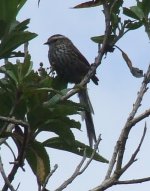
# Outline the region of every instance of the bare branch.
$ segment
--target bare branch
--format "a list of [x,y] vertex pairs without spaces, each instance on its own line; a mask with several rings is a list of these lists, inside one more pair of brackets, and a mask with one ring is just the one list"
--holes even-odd
[[[141,87],[134,105],[132,110],[122,131],[114,149],[114,150],[106,175],[105,179],[100,185],[90,191],[103,191],[112,186],[116,184],[117,184],[118,180],[121,175],[135,160],[135,158],[140,149],[144,139],[146,132],[146,125],[144,129],[143,135],[139,144],[128,163],[122,169],[122,162],[125,150],[125,147],[127,139],[131,129],[136,123],[149,115],[149,110],[145,111],[146,112],[142,114],[136,118],[134,118],[137,111],[140,106],[144,95],[147,90],[147,84],[149,83],[150,79],[150,67],[149,65],[147,72],[144,77]],[[135,180],[135,183],[139,181],[139,182],[143,180],[144,183],[144,181],[149,181],[149,178],[146,179],[141,179]],[[113,174],[111,177],[111,175],[117,159],[116,169]],[[118,155],[118,159],[117,157]]]
[[105,180],[109,178],[110,178],[110,176],[112,173],[112,171],[116,162],[116,160],[119,148],[119,143],[118,141],[115,147],[114,146],[114,151],[110,162],[109,165],[105,178]]
[[[11,132],[15,125],[13,124],[9,124],[7,127],[6,132]],[[0,138],[0,145],[1,145],[6,142],[7,138],[8,137],[4,138]]]
[[140,142],[137,148],[133,154],[132,155],[130,159],[126,165],[121,169],[121,174],[122,174],[136,161],[136,157],[138,153],[139,152],[145,137],[147,129],[146,124],[145,122],[145,125],[142,137],[141,138]]
[[147,110],[138,116],[136,118],[135,116],[133,120],[132,118],[132,121],[133,125],[134,125],[139,122],[146,118],[147,117],[149,117],[150,113],[150,109]]
[[73,180],[77,177],[80,171],[80,170],[86,159],[86,152],[85,152],[83,157],[81,161],[77,167],[76,168],[74,172],[70,178],[69,178],[65,181],[64,182],[61,186],[56,189],[55,191],[61,191],[65,188],[70,184],[71,184]]
[[59,165],[55,164],[54,169],[50,172],[46,178],[46,179],[44,183],[41,191],[45,191],[46,186],[50,178],[55,172],[57,170],[58,166]]
[[142,100],[142,99],[144,95],[147,90],[147,84],[149,83],[150,75],[150,67],[149,65],[146,75],[145,73],[144,79],[141,86],[140,90],[137,96],[137,98],[134,105],[132,110],[123,129],[117,142],[115,147],[114,148],[113,154],[111,159],[110,162],[107,173],[105,179],[108,179],[110,176],[113,170],[114,166],[115,165],[117,156],[118,156],[117,163],[116,171],[119,171],[121,169],[123,156],[124,154],[126,141],[128,137],[129,133],[131,129],[138,121],[142,120],[142,118],[147,116],[149,115],[149,111],[144,113],[144,114],[136,118],[134,118],[135,115],[137,111],[141,104]]
[[56,191],[61,191],[65,188],[70,184],[71,184],[74,179],[75,181],[75,178],[83,173],[87,168],[90,164],[93,159],[94,156],[98,148],[98,146],[101,140],[101,136],[100,134],[96,143],[95,143],[93,152],[90,158],[87,162],[83,168],[82,167],[86,159],[86,151],[85,149],[84,155],[81,161],[77,167],[76,168],[74,172],[70,178],[69,178],[65,181],[64,182],[60,187],[55,190]]
[[86,164],[80,172],[81,175],[84,171],[85,171],[92,161],[95,154],[98,149],[99,144],[102,139],[101,138],[101,133],[98,138],[96,143],[95,143],[93,152],[90,158],[87,162]]
[[3,166],[2,160],[1,159],[1,155],[0,158],[0,171],[5,182],[5,185],[6,183],[8,187],[11,191],[15,191],[15,190],[11,184],[5,173]]
[[150,64],[147,71],[147,72],[144,77],[140,90],[138,93],[137,98],[134,105],[133,104],[133,108],[132,110],[122,131],[118,141],[117,144],[119,143],[120,144],[118,152],[118,156],[116,168],[116,171],[120,170],[122,165],[122,162],[124,154],[126,142],[131,129],[134,125],[132,122],[133,119],[136,113],[140,106],[144,95],[147,90],[147,86],[149,82],[150,76]]
[[134,184],[141,183],[145,182],[150,181],[150,177],[146,177],[146,178],[137,179],[129,180],[122,181],[118,181],[114,182],[118,185],[121,184]]
[[21,120],[17,120],[13,118],[8,117],[0,116],[0,120],[3,121],[8,122],[13,124],[20,125],[24,127],[28,127],[29,125],[29,124]]

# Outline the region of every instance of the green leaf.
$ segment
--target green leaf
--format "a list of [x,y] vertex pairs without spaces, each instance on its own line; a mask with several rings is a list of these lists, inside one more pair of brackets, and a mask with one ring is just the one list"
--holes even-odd
[[7,116],[9,113],[11,109],[12,106],[13,108],[13,105],[11,97],[11,93],[8,92],[3,90],[4,89],[0,88],[0,115]]
[[34,141],[35,142],[30,142],[30,146],[26,151],[26,158],[33,172],[36,176],[38,181],[41,185],[45,182],[45,179],[50,172],[50,164],[49,157],[46,150],[42,144],[40,142]]
[[0,20],[4,20],[5,21],[10,22],[16,18],[17,12],[17,0],[13,0],[9,1],[10,0],[0,0]]
[[[141,27],[142,25],[143,27],[143,23],[139,21],[135,22],[131,22],[127,21],[127,23],[125,27],[126,28],[130,30],[135,30]],[[126,22],[126,21],[125,20],[125,22]]]
[[[43,108],[40,103],[39,104],[37,99],[37,102],[30,103],[32,100],[30,101],[28,97],[28,109],[27,118],[32,130],[33,131],[34,131],[39,128],[41,127],[41,130],[47,120],[50,119],[51,115],[52,112],[47,109],[48,108]],[[33,99],[34,101],[35,99],[35,98],[32,94]]]
[[123,9],[123,14],[125,14],[127,16],[137,20],[142,20],[144,17],[144,13],[142,9],[140,7],[136,6],[131,6],[133,7],[129,7],[131,8],[129,9],[125,7]]
[[142,10],[145,16],[145,18],[148,18],[148,16],[150,12],[150,1],[148,0],[142,0],[142,2],[137,2],[138,8],[139,6]]
[[24,61],[25,62],[21,64],[21,78],[24,79],[28,77],[31,73],[33,70],[33,62],[31,61],[31,57],[28,53],[28,56],[27,54]]
[[[66,151],[76,154],[80,156],[84,156],[84,152],[86,149],[86,157],[90,158],[93,152],[93,149],[90,147],[78,141],[77,141],[72,142],[72,144],[68,144],[61,139],[62,138],[55,137],[50,139],[49,139],[43,142],[43,146],[44,146],[57,149]],[[104,163],[108,163],[108,160],[103,157],[100,155],[98,154],[100,153],[95,153],[95,156],[93,158],[94,160]]]
[[91,0],[93,1],[88,1],[77,5],[72,8],[89,8],[99,6],[103,4],[103,0],[94,0],[96,1]]
[[57,76],[54,78],[53,77],[52,83],[52,87],[57,90],[60,90],[67,89],[67,83],[61,79]]
[[132,10],[125,7],[123,7],[123,14],[134,19],[139,20],[139,18]]
[[13,31],[7,36],[8,37],[4,39],[0,45],[0,59],[2,58],[9,57],[11,56],[11,52],[21,45],[24,44],[24,43],[29,41],[37,36],[37,34],[26,31],[27,32],[19,32]]
[[[3,116],[9,116],[11,110],[14,106],[13,102],[13,98],[12,93],[8,91],[1,88],[0,89],[0,115]],[[2,128],[5,122],[1,121],[0,122],[0,129]],[[3,84],[2,80],[0,80],[0,85],[1,85]]]
[[27,25],[30,23],[30,19],[27,19],[22,22],[17,24],[14,30],[17,31],[23,31],[29,27]]
[[79,112],[85,110],[84,106],[78,103],[76,103],[70,100],[65,100],[65,101],[58,103],[60,104],[55,104],[54,111],[56,114],[57,112],[57,116],[63,116],[70,115],[79,114]]
[[18,3],[17,9],[18,13],[20,10],[24,5],[27,1],[28,0],[19,0]]
[[[102,44],[105,37],[105,35],[103,35],[99,36],[91,37],[91,40],[95,42],[95,43],[99,43]],[[109,41],[110,43],[108,44],[111,44],[112,41],[113,43],[113,41],[116,36],[114,35],[110,35],[109,37]]]
[[1,40],[4,35],[7,27],[7,23],[3,20],[0,20],[0,38]]
[[118,0],[120,1],[116,1],[112,3],[113,7],[113,9],[111,6],[111,13],[118,15],[119,15],[120,11],[121,8],[123,4],[123,0]]
[[13,65],[13,64],[9,62],[7,65],[0,67],[0,72],[5,74],[10,80],[14,82],[17,87],[18,81],[17,73],[17,69],[16,65]]
[[79,127],[80,125],[79,121],[77,125],[77,122],[73,120],[71,120],[67,117],[61,117],[63,118],[55,119],[50,119],[45,122],[41,127],[38,132],[43,131],[47,131],[52,132],[58,135],[62,140],[68,144],[72,144],[73,141],[75,141],[75,138],[71,130],[71,128],[75,127]]
[[131,8],[130,6],[131,11],[135,13],[138,18],[142,20],[144,18],[144,14],[142,9],[140,7],[136,6],[132,6]]
[[46,107],[51,107],[60,101],[61,97],[67,94],[70,90],[71,89],[64,89],[60,91],[58,91],[58,94],[54,95],[51,99],[43,103],[43,106]]

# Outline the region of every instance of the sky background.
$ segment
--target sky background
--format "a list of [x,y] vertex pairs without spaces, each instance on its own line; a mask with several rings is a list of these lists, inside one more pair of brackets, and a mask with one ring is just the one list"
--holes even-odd
[[[100,7],[88,9],[72,9],[70,8],[84,1],[74,0],[58,0],[52,1],[46,0],[42,0],[38,9],[37,0],[28,0],[28,1],[20,13],[18,19],[20,21],[31,18],[31,22],[29,26],[29,30],[38,34],[38,37],[31,41],[29,48],[34,65],[35,70],[39,67],[39,63],[43,62],[45,66],[49,66],[48,58],[47,57],[48,47],[42,44],[47,41],[48,37],[54,34],[62,34],[70,38],[91,64],[97,55],[97,44],[94,43],[89,39],[93,36],[102,35],[104,32],[104,18]],[[132,106],[139,90],[142,80],[134,77],[131,74],[119,51],[115,50],[112,54],[109,53],[97,70],[97,75],[99,79],[99,86],[95,86],[91,81],[88,85],[89,94],[95,111],[94,120],[97,135],[102,134],[102,140],[99,147],[100,154],[110,160],[114,147],[128,116],[132,109]],[[144,70],[145,73],[150,61],[149,46],[149,41],[142,27],[139,30],[131,32],[123,37],[117,44],[122,49],[128,54],[134,66]],[[55,164],[58,164],[59,168],[58,169],[49,181],[47,188],[53,190],[66,180],[73,172],[80,161],[81,157],[65,152],[59,151],[52,149],[48,149],[52,169]],[[107,164],[100,163],[93,161],[89,168],[70,185],[64,191],[86,191],[94,187],[99,185],[104,178],[108,167]],[[149,165],[150,157],[149,153],[150,143],[150,132],[149,127],[150,123],[149,119],[146,119],[148,130],[143,145],[137,157],[138,161],[131,166],[126,173],[122,176],[121,180],[141,178],[150,176],[149,169]],[[27,163],[25,167],[26,172],[19,171],[13,184],[16,187],[20,181],[21,183],[19,191],[37,190],[36,181]],[[126,148],[124,163],[127,162],[136,148],[142,135],[145,120],[132,128]],[[150,186],[150,182],[141,184],[133,185],[114,186],[106,190],[109,191],[127,191],[132,190],[141,191],[147,191]],[[73,131],[78,139],[88,144],[85,127],[83,122],[82,131]],[[150,93],[147,92],[138,113],[142,112],[149,108],[149,99]],[[10,154],[5,147],[4,149],[3,162],[9,162],[10,160],[9,156]],[[130,6],[135,4],[135,1],[126,0],[126,5]],[[47,136],[45,134],[38,138],[41,140],[45,140]],[[10,169],[10,166],[5,166],[7,173]],[[76,95],[75,96],[71,99],[78,100]],[[75,119],[80,120],[80,117],[75,116]],[[0,188],[2,182],[0,177]]]

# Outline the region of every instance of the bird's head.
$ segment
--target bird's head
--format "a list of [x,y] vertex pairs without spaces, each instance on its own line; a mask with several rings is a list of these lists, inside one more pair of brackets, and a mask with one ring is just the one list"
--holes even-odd
[[47,42],[43,44],[46,45],[50,45],[55,42],[59,40],[64,40],[68,39],[69,40],[68,38],[63,35],[59,34],[55,34],[57,35],[54,35],[48,38]]

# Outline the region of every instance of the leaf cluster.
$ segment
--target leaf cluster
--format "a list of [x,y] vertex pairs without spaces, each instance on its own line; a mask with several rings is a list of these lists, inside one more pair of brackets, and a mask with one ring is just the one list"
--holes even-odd
[[[40,65],[39,71],[33,71],[33,63],[31,60],[31,55],[26,51],[15,51],[22,45],[29,42],[38,35],[27,30],[30,19],[27,19],[21,22],[17,21],[17,16],[20,10],[26,2],[28,0],[14,0],[8,1],[4,0],[0,0],[0,58],[4,63],[0,68],[0,118],[0,139],[2,145],[9,137],[13,140],[19,152],[14,154],[14,168],[16,165],[23,168],[25,158],[26,159],[37,178],[39,184],[42,185],[51,170],[50,163],[50,154],[47,152],[46,147],[67,151],[78,155],[83,156],[86,148],[86,156],[91,157],[93,149],[86,145],[76,140],[74,135],[72,129],[81,129],[81,125],[79,121],[72,119],[71,116],[78,115],[84,110],[83,106],[70,100],[61,101],[61,97],[71,90],[67,88],[67,84],[56,77],[50,76],[47,70]],[[49,139],[42,141],[38,141],[38,136],[44,132],[49,133]],[[95,160],[106,163],[108,161],[97,153],[93,156]],[[23,57],[23,61],[16,60],[16,62],[12,62],[8,59],[13,57]],[[10,124],[12,124],[13,128],[9,129]],[[8,60],[6,65],[5,62],[6,59]],[[14,150],[10,145],[9,147]]]

